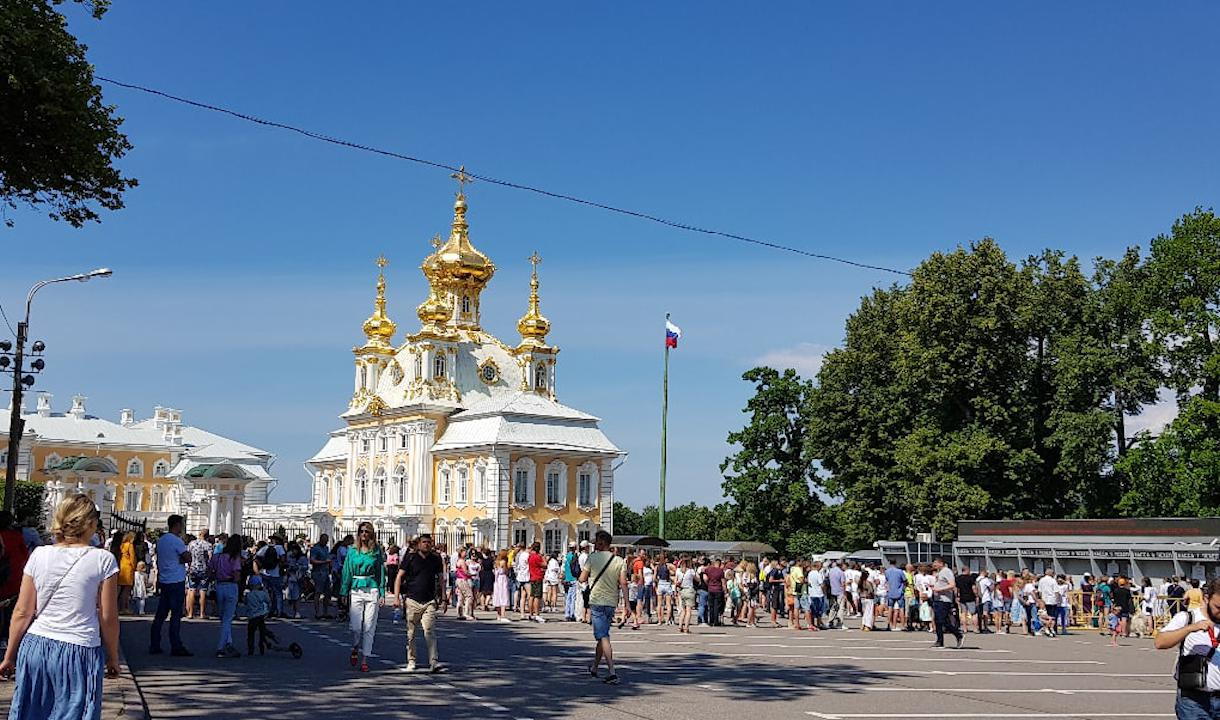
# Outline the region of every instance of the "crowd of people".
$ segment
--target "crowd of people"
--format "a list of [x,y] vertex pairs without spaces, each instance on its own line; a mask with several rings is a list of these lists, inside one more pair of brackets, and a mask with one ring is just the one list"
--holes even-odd
[[818,632],[845,629],[847,619],[858,619],[861,631],[927,632],[941,648],[947,634],[961,647],[965,632],[1042,634],[1050,638],[1073,629],[1108,634],[1112,639],[1151,632],[1149,615],[1174,616],[1175,630],[1198,631],[1204,620],[1186,621],[1202,614],[1212,594],[1197,581],[1171,577],[1156,585],[1145,577],[1137,588],[1126,576],[1075,579],[1054,572],[953,570],[940,557],[927,564],[881,564],[766,558],[759,562],[645,551],[614,552],[608,532],[548,554],[536,543],[495,551],[469,544],[451,550],[424,533],[404,546],[382,546],[370,522],[341,538],[251,538],[238,535],[186,534],[182,516],[173,515],[154,541],[136,530],[103,537],[99,512],[86,495],[64,499],[54,515],[49,539],[13,529],[11,515],[0,514],[0,591],[5,590],[6,645],[0,675],[18,678],[11,717],[96,716],[102,677],[117,673],[118,615],[144,613],[147,597],[158,596],[150,631],[149,654],[162,654],[162,633],[167,620],[170,655],[191,656],[181,637],[182,620],[217,617],[217,658],[240,658],[231,627],[239,612],[246,617],[246,656],[264,652],[277,643],[269,622],[277,618],[302,619],[302,604],[312,604],[312,622],[347,622],[351,635],[350,665],[367,673],[382,607],[393,606],[392,622],[406,624],[406,672],[417,672],[416,636],[422,634],[427,651],[427,672],[443,672],[434,623],[452,604],[460,621],[493,612],[498,622],[582,622],[591,625],[595,643],[591,675],[616,684],[610,629],[668,624],[687,634],[703,626],[773,627]]

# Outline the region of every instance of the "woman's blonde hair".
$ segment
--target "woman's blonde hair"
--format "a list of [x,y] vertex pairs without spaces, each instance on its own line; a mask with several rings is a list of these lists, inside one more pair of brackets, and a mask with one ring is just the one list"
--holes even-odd
[[379,549],[380,544],[376,534],[376,530],[373,524],[368,521],[361,521],[357,527],[357,537],[356,544],[359,549],[363,550],[366,546],[361,538],[360,531],[367,527],[370,532],[372,537],[367,546],[369,552]]
[[66,540],[85,540],[89,538],[97,531],[100,515],[92,499],[84,494],[78,494],[65,498],[55,510],[51,530],[57,542],[62,542]]

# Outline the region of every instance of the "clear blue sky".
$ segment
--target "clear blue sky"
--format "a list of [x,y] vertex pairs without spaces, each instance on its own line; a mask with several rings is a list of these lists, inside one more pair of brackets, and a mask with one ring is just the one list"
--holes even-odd
[[[1015,257],[1053,245],[1088,258],[1145,242],[1195,205],[1214,205],[1220,191],[1217,5],[889,3],[743,5],[724,3],[516,3],[259,3],[118,3],[100,23],[68,9],[99,73],[512,180],[866,262],[910,268],[929,253],[991,234]],[[89,395],[89,411],[114,418],[128,405],[146,417],[155,403],[181,408],[187,421],[278,453],[279,500],[304,499],[309,485],[301,464],[336,426],[352,387],[350,351],[371,308],[377,254],[387,254],[390,314],[409,330],[425,284],[416,267],[452,215],[449,173],[338,148],[106,86],[135,147],[122,166],[141,181],[124,209],[81,231],[19,210],[0,265],[0,298],[12,319],[33,280],[102,265],[116,269],[112,280],[46,289],[36,304],[33,335],[47,341],[49,369],[40,381],[62,410],[76,391]],[[656,500],[663,318],[669,310],[686,333],[671,366],[670,501],[718,501],[726,434],[741,425],[749,389],[738,376],[761,359],[813,369],[823,350],[842,341],[843,322],[863,294],[895,277],[686,233],[479,183],[470,190],[472,238],[501,268],[485,298],[486,327],[511,341],[527,298],[528,254],[542,253],[543,306],[560,347],[560,400],[602,417],[605,431],[631,455],[618,473],[617,497],[636,506]]]

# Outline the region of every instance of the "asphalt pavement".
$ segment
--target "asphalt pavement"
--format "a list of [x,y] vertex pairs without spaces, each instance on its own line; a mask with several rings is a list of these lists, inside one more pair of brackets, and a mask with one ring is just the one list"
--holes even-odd
[[[1093,630],[1053,638],[970,634],[963,649],[931,649],[931,637],[925,633],[844,631],[800,632],[780,628],[702,627],[685,636],[670,626],[615,630],[612,636],[622,685],[612,687],[587,676],[592,644],[590,627],[574,622],[496,624],[491,613],[480,613],[479,621],[459,621],[452,610],[438,621],[442,661],[451,669],[442,675],[405,674],[405,626],[393,624],[387,607],[380,618],[371,673],[359,673],[348,664],[352,636],[346,626],[335,621],[273,620],[270,625],[284,643],[297,642],[304,648],[301,660],[284,653],[221,660],[215,658],[216,620],[184,622],[183,638],[195,657],[148,656],[149,618],[124,618],[121,638],[128,664],[152,718],[346,719],[433,718],[529,719],[638,717],[695,720],[747,717],[760,720],[951,718],[1173,718],[1173,653],[1152,651],[1151,640],[1128,640],[1115,649]],[[245,625],[239,621],[234,627],[238,647],[244,650]]]

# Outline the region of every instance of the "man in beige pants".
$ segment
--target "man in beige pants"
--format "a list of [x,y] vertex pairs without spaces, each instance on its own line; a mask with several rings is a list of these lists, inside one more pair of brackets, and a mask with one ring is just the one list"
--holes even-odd
[[418,538],[416,550],[402,560],[395,582],[393,602],[403,601],[407,633],[407,662],[404,672],[416,672],[416,651],[414,641],[417,626],[422,628],[429,655],[429,672],[442,673],[446,668],[440,661],[434,629],[438,605],[443,613],[448,608],[444,596],[444,565],[440,555],[433,550],[433,540],[431,534],[423,534]]

